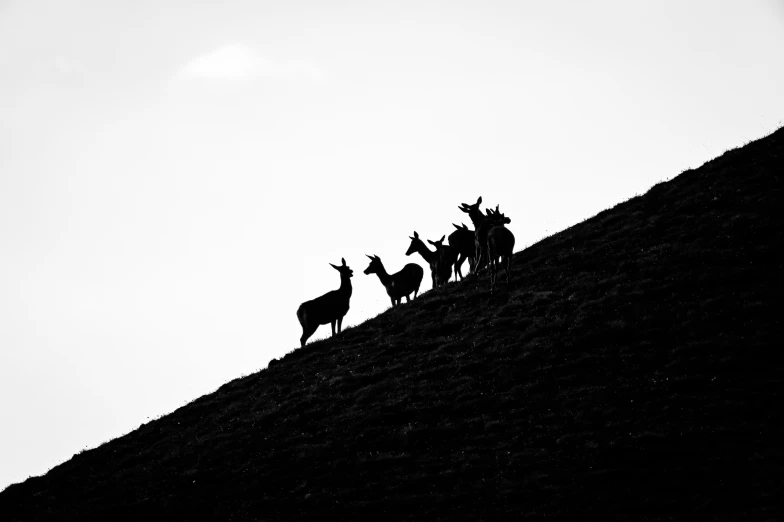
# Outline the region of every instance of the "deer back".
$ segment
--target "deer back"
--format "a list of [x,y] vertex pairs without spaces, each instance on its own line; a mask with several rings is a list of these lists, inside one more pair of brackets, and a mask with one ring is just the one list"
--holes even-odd
[[487,239],[488,249],[491,256],[507,256],[512,254],[515,242],[515,238],[512,232],[503,225],[499,225],[492,228],[488,233]]
[[459,253],[466,255],[473,255],[475,246],[475,232],[465,227],[462,228],[456,227],[457,229],[448,236],[448,244]]
[[410,263],[404,266],[400,271],[392,275],[390,283],[386,288],[388,293],[391,297],[396,299],[410,294],[419,288],[424,275],[424,270],[418,264]]

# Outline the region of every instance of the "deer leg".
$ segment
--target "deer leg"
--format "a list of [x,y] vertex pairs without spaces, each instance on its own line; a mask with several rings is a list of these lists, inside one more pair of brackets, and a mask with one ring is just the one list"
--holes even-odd
[[316,330],[317,326],[315,327],[303,327],[303,333],[300,339],[301,343],[301,347],[304,347],[308,338],[311,337]]
[[337,319],[337,328],[339,334],[342,330],[342,321],[343,317],[341,317]]
[[493,263],[492,259],[488,259],[488,265],[489,277],[491,285],[491,295],[494,291],[494,278],[493,267]]

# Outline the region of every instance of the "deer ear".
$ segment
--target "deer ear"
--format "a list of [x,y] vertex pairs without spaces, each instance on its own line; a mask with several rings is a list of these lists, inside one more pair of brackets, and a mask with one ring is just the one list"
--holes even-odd
[[340,267],[337,266],[330,263],[329,264],[330,266],[337,270],[339,270]]
[[439,241],[439,242],[443,242],[445,238],[445,235],[442,235],[442,237]]
[[374,259],[373,256],[365,254],[367,255],[365,256],[372,260]]
[[414,238],[416,239],[419,239],[419,236],[417,232],[415,230],[414,234]]
[[436,246],[436,243],[432,242],[434,241],[428,240],[427,239],[428,243],[429,243],[434,246]]
[[499,205],[497,205],[495,210],[497,214],[499,211]]
[[476,204],[478,205],[482,203],[482,199],[481,195],[478,199]]
[[344,258],[341,258],[342,263],[342,267],[343,265],[345,268],[346,264],[346,263]]

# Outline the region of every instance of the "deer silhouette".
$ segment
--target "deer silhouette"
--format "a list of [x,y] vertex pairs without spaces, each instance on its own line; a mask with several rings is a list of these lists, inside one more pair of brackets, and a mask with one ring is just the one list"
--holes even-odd
[[486,260],[483,260],[482,256],[486,243],[486,235],[491,225],[487,222],[488,216],[492,215],[489,209],[485,215],[480,209],[480,205],[482,201],[481,195],[474,204],[462,203],[458,208],[469,216],[475,228],[473,243],[474,254],[473,255],[474,261],[473,272],[476,273],[483,267]]
[[448,240],[449,246],[453,248],[458,254],[457,260],[454,265],[455,269],[455,279],[463,278],[461,267],[467,258],[469,263],[469,270],[474,271],[476,249],[475,248],[475,232],[463,224],[460,226],[452,224],[457,229],[448,236]]
[[352,292],[352,286],[350,280],[354,273],[346,264],[345,259],[341,258],[342,266],[330,265],[340,273],[341,283],[340,287],[312,300],[302,303],[297,311],[297,317],[303,329],[303,333],[300,340],[303,348],[308,338],[315,332],[319,325],[331,324],[333,337],[336,333],[336,323],[338,334],[342,329],[342,321],[349,309],[349,303]]
[[451,267],[446,270],[442,269],[441,254],[437,251],[430,251],[420,238],[416,230],[413,236],[409,236],[411,242],[406,254],[408,256],[416,252],[420,254],[423,259],[427,262],[430,267],[432,283],[433,289],[447,282],[451,273]]
[[364,272],[367,275],[375,273],[386,290],[391,300],[393,307],[401,303],[403,296],[410,303],[410,295],[413,291],[413,297],[416,298],[424,273],[423,269],[417,264],[413,263],[408,263],[398,272],[391,275],[387,273],[382,262],[378,256],[365,255],[371,260],[370,264]]
[[458,258],[458,254],[457,250],[448,245],[443,244],[446,236],[444,235],[440,240],[434,241],[428,240],[428,242],[435,247],[438,257],[437,266],[437,270],[440,284],[444,284],[448,281],[452,274],[453,268],[456,264]]
[[503,216],[500,212],[497,205],[496,210],[487,209],[484,220],[475,230],[475,246],[476,252],[475,267],[477,271],[485,267],[488,262],[488,258],[486,250],[487,244],[487,236],[490,230],[500,223]]
[[512,232],[504,226],[512,222],[509,218],[498,212],[495,217],[497,221],[497,225],[490,229],[487,235],[487,251],[490,268],[491,292],[493,291],[497,275],[498,265],[505,261],[506,265],[506,279],[508,284],[510,276],[512,251],[515,243],[515,238]]

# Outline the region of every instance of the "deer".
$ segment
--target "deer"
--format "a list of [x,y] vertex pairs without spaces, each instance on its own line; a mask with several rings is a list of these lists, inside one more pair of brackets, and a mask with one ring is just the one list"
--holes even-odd
[[416,298],[424,273],[423,269],[417,264],[413,263],[409,263],[404,266],[402,270],[391,275],[387,273],[380,258],[375,255],[365,255],[371,260],[370,264],[364,272],[367,275],[375,273],[386,290],[391,300],[393,307],[400,303],[405,295],[406,302],[410,302],[410,295],[413,291],[413,298]]
[[448,242],[450,247],[457,251],[458,255],[457,259],[454,265],[455,269],[455,279],[463,278],[461,267],[467,258],[468,259],[470,271],[474,271],[476,249],[475,248],[475,232],[471,230],[465,225],[461,223],[461,226],[452,224],[457,229],[448,236]]
[[495,211],[491,209],[487,209],[484,220],[475,230],[475,246],[476,252],[475,267],[477,272],[487,264],[488,258],[486,250],[487,242],[487,235],[492,228],[498,225],[503,216],[500,212],[497,205]]
[[429,250],[419,237],[418,233],[414,230],[414,236],[409,236],[411,242],[406,254],[408,256],[416,252],[420,254],[423,259],[427,262],[430,267],[432,283],[433,289],[447,282],[451,273],[451,266],[445,271],[443,267],[444,265],[441,261],[441,256],[438,250],[434,251]]
[[490,211],[484,215],[480,209],[482,201],[481,195],[474,204],[462,203],[458,208],[469,216],[475,228],[475,233],[473,246],[474,252],[474,265],[472,271],[474,274],[483,266],[481,254],[484,248],[487,229],[482,229],[486,222]]
[[487,232],[487,251],[490,268],[491,290],[491,294],[493,292],[495,283],[497,276],[498,265],[505,261],[506,265],[506,279],[508,284],[510,276],[512,251],[515,243],[515,238],[512,232],[505,227],[505,225],[511,223],[511,219],[498,212],[495,217],[497,224]]
[[302,303],[297,310],[297,317],[303,329],[303,333],[301,337],[301,347],[304,347],[307,340],[321,324],[331,324],[332,336],[336,336],[336,324],[338,334],[342,329],[342,321],[349,309],[349,303],[352,292],[352,286],[350,280],[354,272],[347,266],[344,258],[341,258],[342,265],[338,266],[331,264],[329,265],[339,272],[341,281],[340,287],[312,300]]
[[455,249],[449,245],[443,245],[446,236],[444,234],[441,239],[434,241],[428,240],[428,243],[434,246],[438,255],[438,263],[437,268],[439,277],[441,282],[446,283],[452,274],[453,268],[456,264],[459,254],[456,249]]

